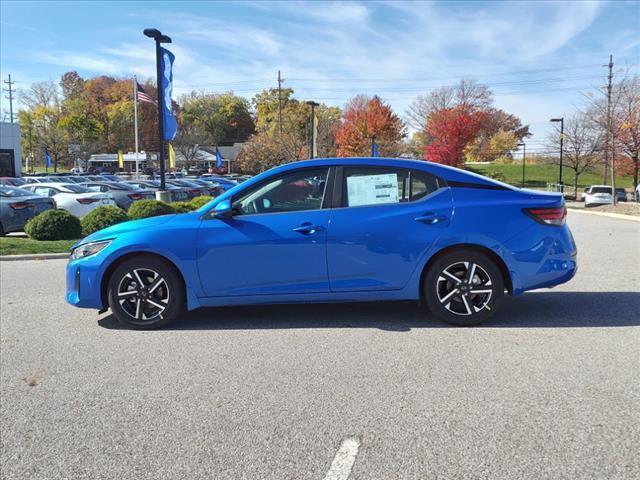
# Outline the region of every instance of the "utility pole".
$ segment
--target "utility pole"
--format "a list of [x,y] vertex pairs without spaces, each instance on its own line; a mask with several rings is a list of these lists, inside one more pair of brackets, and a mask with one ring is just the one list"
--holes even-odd
[[312,101],[305,102],[311,107],[310,118],[310,123],[311,127],[310,136],[311,139],[309,149],[309,158],[312,159],[314,158],[314,153],[316,149],[315,142],[316,142],[315,133],[315,107],[320,105],[319,103]]
[[3,83],[7,84],[8,86],[9,87],[4,89],[8,94],[9,95],[4,97],[9,100],[9,107],[10,111],[9,113],[10,119],[10,123],[14,123],[13,104],[13,94],[15,93],[15,89],[11,88],[14,83],[16,83],[11,80],[11,76],[9,73],[8,78],[9,79],[3,82]]
[[279,69],[278,71],[278,123],[278,127],[279,135],[282,135],[282,84],[284,80],[281,77],[281,73]]
[[611,102],[612,86],[613,72],[612,74],[613,64],[612,55],[610,55],[609,63],[604,67],[608,67],[607,101],[606,137],[605,165],[604,182],[606,185],[607,164],[610,160],[612,195],[612,201],[613,205],[617,205],[617,201],[615,187],[615,139],[612,138],[611,131],[612,126],[611,115]]

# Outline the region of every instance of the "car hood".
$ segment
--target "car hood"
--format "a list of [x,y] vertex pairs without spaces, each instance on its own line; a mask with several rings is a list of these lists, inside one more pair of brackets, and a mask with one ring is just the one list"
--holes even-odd
[[133,231],[150,228],[167,223],[177,216],[173,214],[171,215],[166,215],[137,220],[128,221],[111,226],[93,233],[79,241],[74,247],[81,244],[115,238],[120,235]]

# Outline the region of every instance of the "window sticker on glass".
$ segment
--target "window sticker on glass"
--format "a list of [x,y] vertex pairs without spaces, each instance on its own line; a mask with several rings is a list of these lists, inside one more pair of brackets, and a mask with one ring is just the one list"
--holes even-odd
[[398,184],[397,173],[385,174],[347,177],[348,206],[354,206],[393,203],[397,203],[399,199]]

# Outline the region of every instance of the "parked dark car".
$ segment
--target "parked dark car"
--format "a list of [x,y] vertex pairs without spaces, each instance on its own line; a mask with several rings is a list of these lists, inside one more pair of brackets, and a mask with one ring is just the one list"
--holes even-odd
[[210,195],[208,187],[199,184],[189,180],[181,179],[167,179],[166,182],[168,184],[180,187],[186,188],[190,199],[194,198],[199,196]]
[[144,190],[124,182],[94,182],[90,181],[82,184],[93,191],[110,193],[113,197],[117,205],[124,210],[128,210],[132,203],[135,201],[155,198],[155,193],[149,189]]
[[0,185],[9,186],[19,187],[25,185],[27,182],[21,178],[11,177],[0,177]]
[[222,187],[225,191],[238,185],[238,182],[223,177],[211,175],[203,175],[197,179],[207,182],[214,182]]
[[57,208],[54,198],[40,196],[26,190],[11,186],[0,186],[0,236],[15,231],[22,231],[27,221],[38,214],[48,210]]
[[[186,201],[190,198],[188,193],[187,188],[182,187],[178,187],[170,184],[166,184],[166,188],[170,193],[170,202],[181,201]],[[135,186],[139,187],[139,188],[151,190],[155,192],[160,190],[160,182],[155,180],[130,180],[123,183]]]

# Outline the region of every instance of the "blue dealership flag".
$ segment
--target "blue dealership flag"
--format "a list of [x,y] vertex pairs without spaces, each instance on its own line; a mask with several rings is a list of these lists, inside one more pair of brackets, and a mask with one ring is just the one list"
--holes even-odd
[[175,58],[174,54],[165,48],[161,48],[162,89],[163,97],[163,118],[164,140],[169,141],[173,140],[175,138],[177,130],[177,122],[172,110],[172,83],[173,79],[172,70],[172,66]]
[[378,144],[374,141],[372,144],[372,156],[375,157],[379,157],[379,153]]
[[217,146],[215,150],[216,162],[216,166],[218,169],[222,168],[222,164],[223,160],[222,156]]
[[45,149],[45,163],[47,168],[50,168],[52,165],[52,159],[47,149]]

